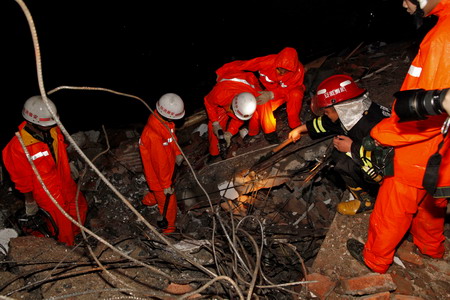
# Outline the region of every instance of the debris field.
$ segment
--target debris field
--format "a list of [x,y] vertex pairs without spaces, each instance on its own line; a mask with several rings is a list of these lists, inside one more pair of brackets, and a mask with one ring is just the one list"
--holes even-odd
[[[118,298],[157,299],[240,299],[407,299],[450,299],[450,224],[446,222],[446,256],[442,261],[421,256],[407,235],[397,251],[396,262],[385,275],[373,273],[353,259],[345,248],[346,239],[353,237],[365,242],[370,211],[353,217],[336,214],[336,204],[351,197],[335,172],[328,156],[332,146],[331,139],[313,140],[306,136],[296,143],[288,145],[265,161],[258,164],[259,159],[274,148],[261,134],[249,140],[239,135],[234,137],[226,159],[208,160],[208,142],[204,127],[207,121],[205,111],[200,110],[187,118],[177,131],[178,142],[188,161],[177,168],[175,188],[179,208],[176,233],[163,237],[155,231],[159,215],[157,208],[144,206],[141,201],[148,189],[143,173],[138,143],[145,121],[122,128],[99,128],[72,134],[77,144],[108,180],[153,228],[149,228],[86,163],[72,148],[68,148],[73,174],[90,204],[85,226],[102,240],[87,233],[77,236],[77,246],[69,248],[50,238],[40,238],[23,235],[15,220],[24,212],[23,203],[3,169],[0,194],[1,230],[13,229],[20,233],[1,248],[0,295],[17,299],[114,299]],[[309,62],[305,80],[307,88],[301,117],[304,122],[312,117],[309,107],[310,96],[320,81],[333,74],[347,74],[357,79],[361,86],[368,90],[371,100],[390,108],[394,93],[399,89],[414,52],[409,41],[390,44],[362,45]],[[285,105],[276,110],[278,136],[285,141],[290,130],[287,125]]]

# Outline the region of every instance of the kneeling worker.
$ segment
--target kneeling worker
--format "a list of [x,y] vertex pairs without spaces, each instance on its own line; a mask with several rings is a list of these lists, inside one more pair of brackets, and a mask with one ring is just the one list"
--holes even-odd
[[[78,192],[78,199],[76,199],[77,191],[77,185],[72,178],[66,148],[64,137],[47,107],[40,96],[33,96],[25,102],[22,113],[25,120],[19,127],[19,134],[48,191],[66,213],[77,221],[77,204],[80,217],[80,224],[84,223],[88,207],[86,200],[82,193]],[[72,223],[55,205],[44,190],[29,162],[17,136],[15,136],[2,151],[4,164],[17,190],[24,194],[26,214],[30,216],[35,215],[40,208],[49,213],[58,228],[57,240],[70,246],[74,245],[74,238],[80,231],[79,227]],[[56,107],[52,101],[48,99],[49,104],[53,112],[57,113]]]
[[369,136],[371,128],[383,119],[390,115],[390,110],[375,103],[370,100],[365,90],[359,87],[349,75],[335,75],[326,79],[318,86],[316,95],[311,104],[313,112],[318,115],[324,114],[290,131],[289,136],[294,142],[301,138],[301,134],[308,133],[311,138],[315,139],[333,135],[334,150],[332,154],[332,159],[335,163],[335,169],[341,176],[350,192],[354,195],[355,200],[338,203],[337,211],[342,214],[351,215],[373,209],[374,201],[379,185],[380,177],[372,166],[371,152],[366,150],[363,145],[363,138]]
[[[220,153],[224,159],[224,150],[230,146],[232,137],[237,133],[246,120],[250,120],[257,107],[256,101],[258,82],[253,73],[249,72],[231,72],[217,78],[217,82],[213,89],[205,96],[204,103],[209,120],[208,125],[209,152],[212,157],[217,157]],[[225,144],[224,149],[220,149],[219,144],[221,138]]]

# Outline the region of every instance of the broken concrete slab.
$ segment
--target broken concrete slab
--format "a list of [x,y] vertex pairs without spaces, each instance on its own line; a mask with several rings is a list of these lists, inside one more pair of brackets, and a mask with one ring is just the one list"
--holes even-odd
[[341,287],[344,294],[351,295],[361,295],[374,294],[382,292],[388,292],[396,290],[397,287],[394,282],[390,274],[382,274],[373,273],[365,275],[341,280]]

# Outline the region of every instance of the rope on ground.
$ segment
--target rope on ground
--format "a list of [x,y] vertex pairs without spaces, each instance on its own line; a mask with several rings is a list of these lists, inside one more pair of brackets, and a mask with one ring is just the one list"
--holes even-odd
[[[187,261],[201,270],[210,276],[215,277],[218,276],[195,261],[184,253],[175,248],[172,243],[144,218],[132,205],[107,179],[84,153],[79,147],[73,139],[50,106],[46,93],[43,80],[40,50],[37,34],[33,19],[28,9],[22,0],[16,0],[24,12],[30,27],[35,52],[37,72],[40,93],[43,101],[56,122],[58,126],[64,135],[77,152],[95,172],[105,183],[137,217],[141,222],[170,247]],[[72,218],[57,204],[58,209],[73,223],[87,232],[92,236],[93,233]],[[117,249],[113,250],[113,246],[98,236],[94,235],[98,238],[115,252],[129,259],[132,258]],[[168,275],[154,268],[153,269],[166,278],[171,278]],[[146,103],[138,97],[122,93],[121,94],[138,99],[144,103]],[[49,196],[51,196],[47,189],[44,189]],[[101,88],[93,88],[100,90],[108,90]],[[51,198],[56,205],[56,200],[52,197]],[[193,171],[192,167],[188,161],[188,164]],[[206,190],[200,185],[206,194]],[[30,157],[28,162],[32,163]],[[181,154],[186,158],[185,153]],[[152,113],[154,112],[148,107]],[[177,144],[179,148],[181,147]]]

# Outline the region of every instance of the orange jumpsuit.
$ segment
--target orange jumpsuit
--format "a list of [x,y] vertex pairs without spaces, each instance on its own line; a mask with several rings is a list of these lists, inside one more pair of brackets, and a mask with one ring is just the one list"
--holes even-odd
[[213,132],[212,125],[213,122],[218,122],[225,132],[227,131],[234,135],[238,132],[239,129],[245,122],[236,117],[231,106],[233,98],[240,93],[247,92],[252,93],[256,98],[258,95],[259,85],[257,80],[253,73],[249,72],[231,72],[219,77],[215,86],[204,98],[204,103],[209,120],[208,127],[209,151],[212,156],[219,156],[218,139]]
[[[47,188],[58,203],[73,219],[78,220],[76,209],[76,199],[77,185],[72,178],[64,138],[58,127],[54,127],[50,131],[53,141],[53,151],[56,158],[56,162],[48,145],[45,143],[36,139],[24,129],[26,122],[23,122],[19,127],[19,132],[30,155],[43,181]],[[17,137],[15,136],[2,151],[3,159],[4,164],[17,190],[22,193],[27,193],[32,192],[33,197],[39,207],[45,210],[51,215],[59,229],[58,241],[65,243],[70,246],[74,244],[74,236],[80,232],[79,227],[74,224],[61,213],[59,209],[55,206],[42,187],[32,169]],[[84,224],[88,207],[86,200],[80,191],[78,199],[78,204],[81,220],[81,224]]]
[[[277,54],[273,54],[244,61],[234,61],[224,65],[215,72],[220,76],[231,71],[246,71],[259,72],[259,78],[265,89],[274,93],[274,98],[262,105],[258,105],[255,113],[252,117],[249,123],[249,135],[252,136],[259,134],[261,126],[264,133],[270,133],[276,131],[276,120],[273,113],[278,107],[285,103],[288,117],[288,123],[290,128],[295,128],[301,125],[300,115],[305,87],[303,83],[304,77],[304,67],[298,59],[297,51],[293,48],[286,47]],[[290,71],[281,76],[277,73],[277,68],[283,68]]]
[[[368,237],[363,253],[366,264],[374,271],[385,274],[392,262],[396,247],[409,229],[415,244],[423,254],[436,258],[442,258],[444,251],[443,241],[445,240],[443,233],[447,199],[435,199],[425,191],[422,185],[424,174],[429,157],[437,151],[439,143],[444,139],[440,131],[447,114],[430,117],[426,120],[398,123],[399,117],[393,112],[392,116],[382,121],[372,129],[371,136],[382,144],[395,147],[394,166],[394,176],[385,178],[380,188],[374,209],[370,218]],[[437,23],[429,32],[422,41],[418,54],[413,61],[401,89],[406,90],[422,88],[428,90],[450,88],[450,0],[443,0],[430,12],[440,18]],[[450,142],[448,136],[440,152],[443,156],[439,172],[439,179],[438,186],[450,186]]]
[[155,111],[150,116],[140,138],[140,151],[144,169],[144,173],[150,192],[143,198],[143,204],[148,205],[153,205],[158,204],[159,211],[162,215],[164,209],[164,205],[167,200],[170,201],[167,209],[166,218],[168,222],[168,227],[162,232],[169,233],[175,231],[176,227],[177,203],[175,194],[170,195],[168,200],[164,194],[163,190],[172,186],[172,178],[175,168],[176,156],[181,153],[174,141],[172,136],[166,126],[167,126],[174,135],[175,125],[173,122],[161,121],[161,116]]

